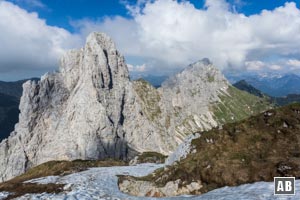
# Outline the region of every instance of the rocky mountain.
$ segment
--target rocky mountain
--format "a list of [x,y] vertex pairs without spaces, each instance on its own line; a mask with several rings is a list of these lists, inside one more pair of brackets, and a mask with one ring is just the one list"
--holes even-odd
[[116,49],[115,45],[107,35],[100,33],[93,33],[87,37],[85,48],[70,51],[63,56],[61,60],[59,71],[44,75],[40,81],[28,81],[23,86],[23,93],[20,104],[20,111],[19,122],[8,139],[2,141],[0,145],[0,180],[4,181],[23,173],[34,166],[52,160],[72,160],[76,159],[89,160],[111,158],[129,160],[139,152],[155,151],[166,155],[170,153],[191,133],[210,129],[221,124],[241,120],[249,116],[263,111],[271,106],[266,101],[232,87],[220,72],[206,59],[192,64],[180,73],[170,78],[157,89],[147,82],[141,80],[130,82],[128,70],[123,57]]
[[[288,106],[268,111],[240,122],[224,125],[223,128],[215,128],[209,131],[204,132],[199,136],[187,141],[189,150],[185,157],[169,166],[159,169],[148,175],[143,177],[121,176],[119,180],[119,186],[122,191],[137,196],[152,196],[156,197],[171,196],[186,194],[202,194],[217,188],[225,186],[234,186],[261,181],[273,181],[273,177],[282,177],[289,176],[299,178],[300,174],[299,168],[300,164],[299,155],[300,157],[300,104],[293,104]],[[187,151],[185,147],[183,151]]]
[[266,96],[266,95],[259,90],[254,87],[248,83],[244,80],[240,80],[242,81],[239,81],[233,84],[233,86],[243,91],[245,91],[249,93],[262,98]]

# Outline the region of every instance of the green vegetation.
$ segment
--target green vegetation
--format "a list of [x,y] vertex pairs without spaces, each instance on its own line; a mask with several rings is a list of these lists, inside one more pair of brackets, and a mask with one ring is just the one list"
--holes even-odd
[[208,82],[210,82],[210,83],[215,81],[214,75],[209,75],[208,73]]
[[143,152],[142,154],[138,155],[138,160],[137,158],[138,163],[158,163],[156,164],[164,163],[166,158],[168,157],[164,155],[157,152]]
[[263,97],[267,97],[268,99],[268,96],[252,86],[253,85],[248,84],[245,80],[242,80],[234,84],[233,85],[233,86],[240,90],[245,91],[253,95],[263,98]]
[[213,111],[217,121],[223,124],[230,123],[242,120],[252,115],[254,115],[262,112],[266,110],[271,108],[271,106],[268,100],[264,98],[260,98],[243,91],[240,90],[234,87],[230,86],[227,90],[228,94],[224,93],[218,96],[221,100],[222,101],[213,107]]
[[134,88],[143,103],[143,111],[144,109],[146,115],[149,120],[153,121],[157,118],[158,118],[161,113],[160,107],[159,106],[160,96],[158,92],[151,84],[146,81],[142,79],[140,79],[133,82]]
[[159,187],[165,186],[170,181],[174,181],[180,179],[182,185],[186,185],[194,181],[201,181],[203,185],[199,192],[204,193],[217,188],[225,186],[233,186],[260,181],[273,181],[273,177],[278,176],[292,176],[300,178],[300,112],[300,104],[295,104],[273,110],[270,110],[256,116],[234,123],[224,125],[222,129],[216,128],[209,131],[203,132],[201,137],[193,140],[192,143],[196,151],[174,165],[159,169],[146,177],[133,178],[137,180],[151,181]]
[[59,193],[63,191],[64,184],[45,184],[27,183],[23,183],[26,181],[42,177],[60,175],[61,176],[81,171],[86,170],[92,167],[103,167],[118,166],[122,166],[127,165],[124,161],[108,160],[99,161],[87,160],[75,160],[73,161],[50,161],[30,169],[24,174],[2,183],[0,183],[0,192],[6,191],[11,193],[13,193],[6,198],[8,199],[12,199],[23,195],[29,193],[44,193],[42,192],[51,193]]

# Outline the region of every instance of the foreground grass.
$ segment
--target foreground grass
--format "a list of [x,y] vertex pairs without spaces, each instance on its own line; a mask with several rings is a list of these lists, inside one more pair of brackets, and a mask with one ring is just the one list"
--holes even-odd
[[110,160],[97,161],[87,160],[75,160],[73,161],[50,161],[35,167],[29,170],[25,173],[6,182],[0,183],[0,192],[4,192],[4,191],[12,193],[6,198],[7,200],[22,196],[29,193],[33,194],[34,193],[59,193],[63,191],[64,184],[55,184],[51,183],[47,184],[27,183],[23,183],[26,181],[38,178],[49,176],[62,176],[82,171],[86,170],[92,167],[103,167],[120,166],[124,166],[128,164],[122,161]]

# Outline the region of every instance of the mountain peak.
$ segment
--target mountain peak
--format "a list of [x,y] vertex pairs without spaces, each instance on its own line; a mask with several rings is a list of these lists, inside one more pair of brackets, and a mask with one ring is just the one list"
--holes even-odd
[[[130,82],[127,67],[123,56],[116,50],[115,45],[109,37],[102,33],[92,33],[87,39],[85,47],[78,50],[69,51],[61,60],[61,66],[59,71],[45,75],[39,82],[28,82],[23,85],[23,94],[21,100],[19,121],[10,137],[0,144],[0,182],[20,174],[36,165],[52,160],[96,159],[111,158],[129,160],[139,152],[156,151],[168,155],[187,135],[198,131],[210,129],[229,120],[234,121],[237,117],[242,118],[249,116],[252,106],[245,105],[238,100],[234,91],[229,96],[229,84],[220,71],[216,68],[206,59],[193,64],[170,80],[175,80],[173,86],[156,89],[150,85],[141,81]],[[218,109],[224,102],[231,105],[232,99],[235,99],[234,107],[238,107],[238,114],[232,114],[231,106],[223,112],[224,109]],[[246,110],[245,114],[240,115],[241,110]],[[231,99],[225,102],[221,99]]]
[[86,42],[86,48],[90,47],[90,48],[94,49],[98,49],[99,47],[104,50],[109,51],[114,50],[112,51],[116,51],[116,47],[114,43],[110,37],[104,33],[96,32],[92,32],[92,33],[88,35]]
[[210,67],[215,68],[217,67],[213,66],[213,63],[207,58],[203,58],[202,60],[198,60],[198,61],[193,63],[189,65],[188,66],[188,67],[183,70],[183,71],[193,68],[201,69],[202,70],[209,69]]
[[212,63],[209,58],[203,58],[203,59],[196,62],[197,63],[202,63],[204,65],[211,65]]
[[224,76],[218,68],[212,64],[208,58],[203,59],[189,65],[183,70],[179,73],[163,82],[162,86],[172,87],[175,85],[185,83],[184,85],[187,87],[196,87],[200,85],[210,84],[215,85],[215,83],[221,83],[220,88],[225,87],[227,87],[229,83],[228,82]]

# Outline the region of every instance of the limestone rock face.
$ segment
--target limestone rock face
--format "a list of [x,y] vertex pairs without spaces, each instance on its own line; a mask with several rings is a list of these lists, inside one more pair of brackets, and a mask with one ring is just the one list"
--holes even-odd
[[162,97],[162,101],[166,118],[170,117],[170,127],[176,134],[177,140],[183,141],[186,136],[192,133],[210,129],[218,124],[217,120],[214,117],[212,106],[217,102],[221,101],[219,97],[222,91],[226,91],[229,86],[228,82],[220,71],[210,63],[209,59],[204,59],[202,60],[190,65],[180,73],[170,78],[162,84],[162,87],[158,89]]
[[[226,122],[230,119],[234,121],[236,116],[241,118],[265,109],[263,106],[251,113],[247,111],[241,116],[229,109],[225,110],[221,109],[215,115],[215,108],[228,97],[232,97],[228,90],[231,86],[221,73],[207,59],[194,63],[180,73],[166,81],[161,88],[156,89],[144,81],[130,81],[127,67],[123,57],[116,49],[115,45],[109,37],[101,33],[92,33],[88,37],[84,48],[67,52],[61,59],[60,67],[57,72],[45,74],[39,82],[29,81],[23,85],[24,92],[21,100],[19,122],[9,138],[0,143],[0,181],[6,180],[25,172],[29,168],[50,160],[102,159],[107,157],[127,160],[134,157],[138,152],[155,151],[166,155],[172,152],[184,139],[189,134],[205,130]],[[237,100],[238,112],[245,106],[249,109],[253,107]],[[258,97],[252,105],[257,105]]]
[[26,82],[23,86],[24,90],[20,105],[21,112],[18,123],[14,131],[9,138],[1,143],[0,160],[0,172],[2,181],[22,173],[27,169],[38,164],[51,160],[96,159],[110,157],[125,159],[132,153],[127,144],[125,138],[125,133],[122,127],[124,122],[124,105],[128,98],[127,95],[130,85],[128,71],[124,59],[116,49],[114,44],[109,37],[103,34],[93,33],[87,39],[86,45],[83,49],[70,51],[61,60],[61,65],[59,71],[54,73],[44,75],[38,83],[32,81]]

